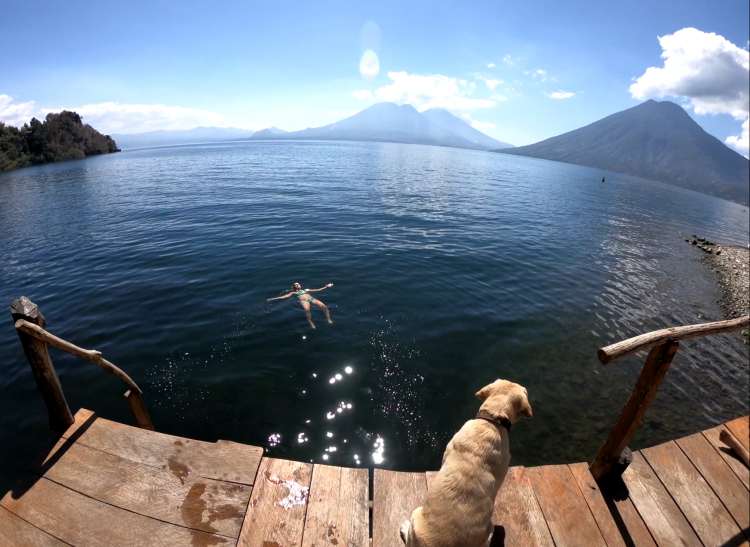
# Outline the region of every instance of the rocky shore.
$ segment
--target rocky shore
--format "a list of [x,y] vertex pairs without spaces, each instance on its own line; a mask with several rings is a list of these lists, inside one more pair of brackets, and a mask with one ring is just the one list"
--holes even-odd
[[[720,245],[693,234],[692,239],[686,238],[685,241],[694,245],[704,251],[705,255],[701,258],[701,262],[711,268],[716,273],[720,298],[719,303],[726,317],[733,318],[747,315],[750,311],[750,249]],[[742,332],[745,343],[748,343],[748,329]]]

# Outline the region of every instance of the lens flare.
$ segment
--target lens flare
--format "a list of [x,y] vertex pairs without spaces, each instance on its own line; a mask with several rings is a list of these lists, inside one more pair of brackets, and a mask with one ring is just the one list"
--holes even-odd
[[375,78],[379,72],[379,61],[376,53],[371,50],[366,50],[362,56],[359,67],[362,77],[366,80],[371,80]]

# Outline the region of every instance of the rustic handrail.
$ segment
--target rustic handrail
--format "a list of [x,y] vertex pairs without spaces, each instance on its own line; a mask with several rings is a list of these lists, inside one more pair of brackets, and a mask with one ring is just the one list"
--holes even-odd
[[616,343],[598,350],[597,355],[601,363],[605,365],[635,353],[670,341],[675,342],[695,338],[731,332],[750,326],[750,315],[743,317],[722,321],[669,328],[647,333]]
[[635,386],[617,421],[589,467],[591,473],[595,480],[603,479],[617,465],[618,473],[623,472],[629,462],[625,456],[629,453],[626,449],[656,394],[679,347],[679,341],[700,337],[726,333],[739,330],[750,325],[750,316],[730,320],[664,329],[648,333],[625,340],[598,350],[597,355],[602,364],[607,364],[642,350],[651,348]]
[[23,319],[19,319],[15,324],[16,329],[20,330],[39,340],[65,352],[93,363],[98,366],[110,372],[119,378],[132,390],[141,395],[142,391],[132,379],[122,370],[110,362],[101,357],[101,352],[94,350],[87,350],[61,339],[45,330],[41,327],[33,324]]

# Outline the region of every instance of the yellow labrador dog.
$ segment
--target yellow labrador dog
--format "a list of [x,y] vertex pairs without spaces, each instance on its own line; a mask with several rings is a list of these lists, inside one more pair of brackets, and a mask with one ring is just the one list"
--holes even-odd
[[476,395],[483,403],[475,419],[468,421],[449,443],[444,454],[441,470],[432,483],[423,506],[414,510],[409,521],[403,523],[400,530],[401,536],[407,547],[488,547],[494,530],[492,520],[495,498],[506,476],[510,460],[509,441],[509,429],[521,417],[532,418],[532,409],[529,403],[527,390],[521,385],[505,380],[497,380],[478,391]]

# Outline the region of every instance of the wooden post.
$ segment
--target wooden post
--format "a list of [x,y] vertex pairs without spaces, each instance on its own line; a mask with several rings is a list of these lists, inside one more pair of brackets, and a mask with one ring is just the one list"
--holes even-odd
[[[35,377],[37,386],[45,402],[49,417],[49,426],[56,434],[62,435],[75,421],[66,401],[60,382],[49,355],[46,344],[19,330],[18,334],[25,354]],[[46,322],[38,307],[27,298],[22,296],[11,304],[11,312],[14,323],[21,319],[44,328]]]
[[632,394],[623,409],[616,423],[589,468],[591,473],[595,480],[600,480],[610,471],[620,455],[632,438],[654,398],[679,346],[679,342],[667,342],[651,349]]
[[129,389],[124,395],[128,402],[129,406],[138,426],[144,429],[154,431],[154,428],[146,409],[144,402],[140,394]]

